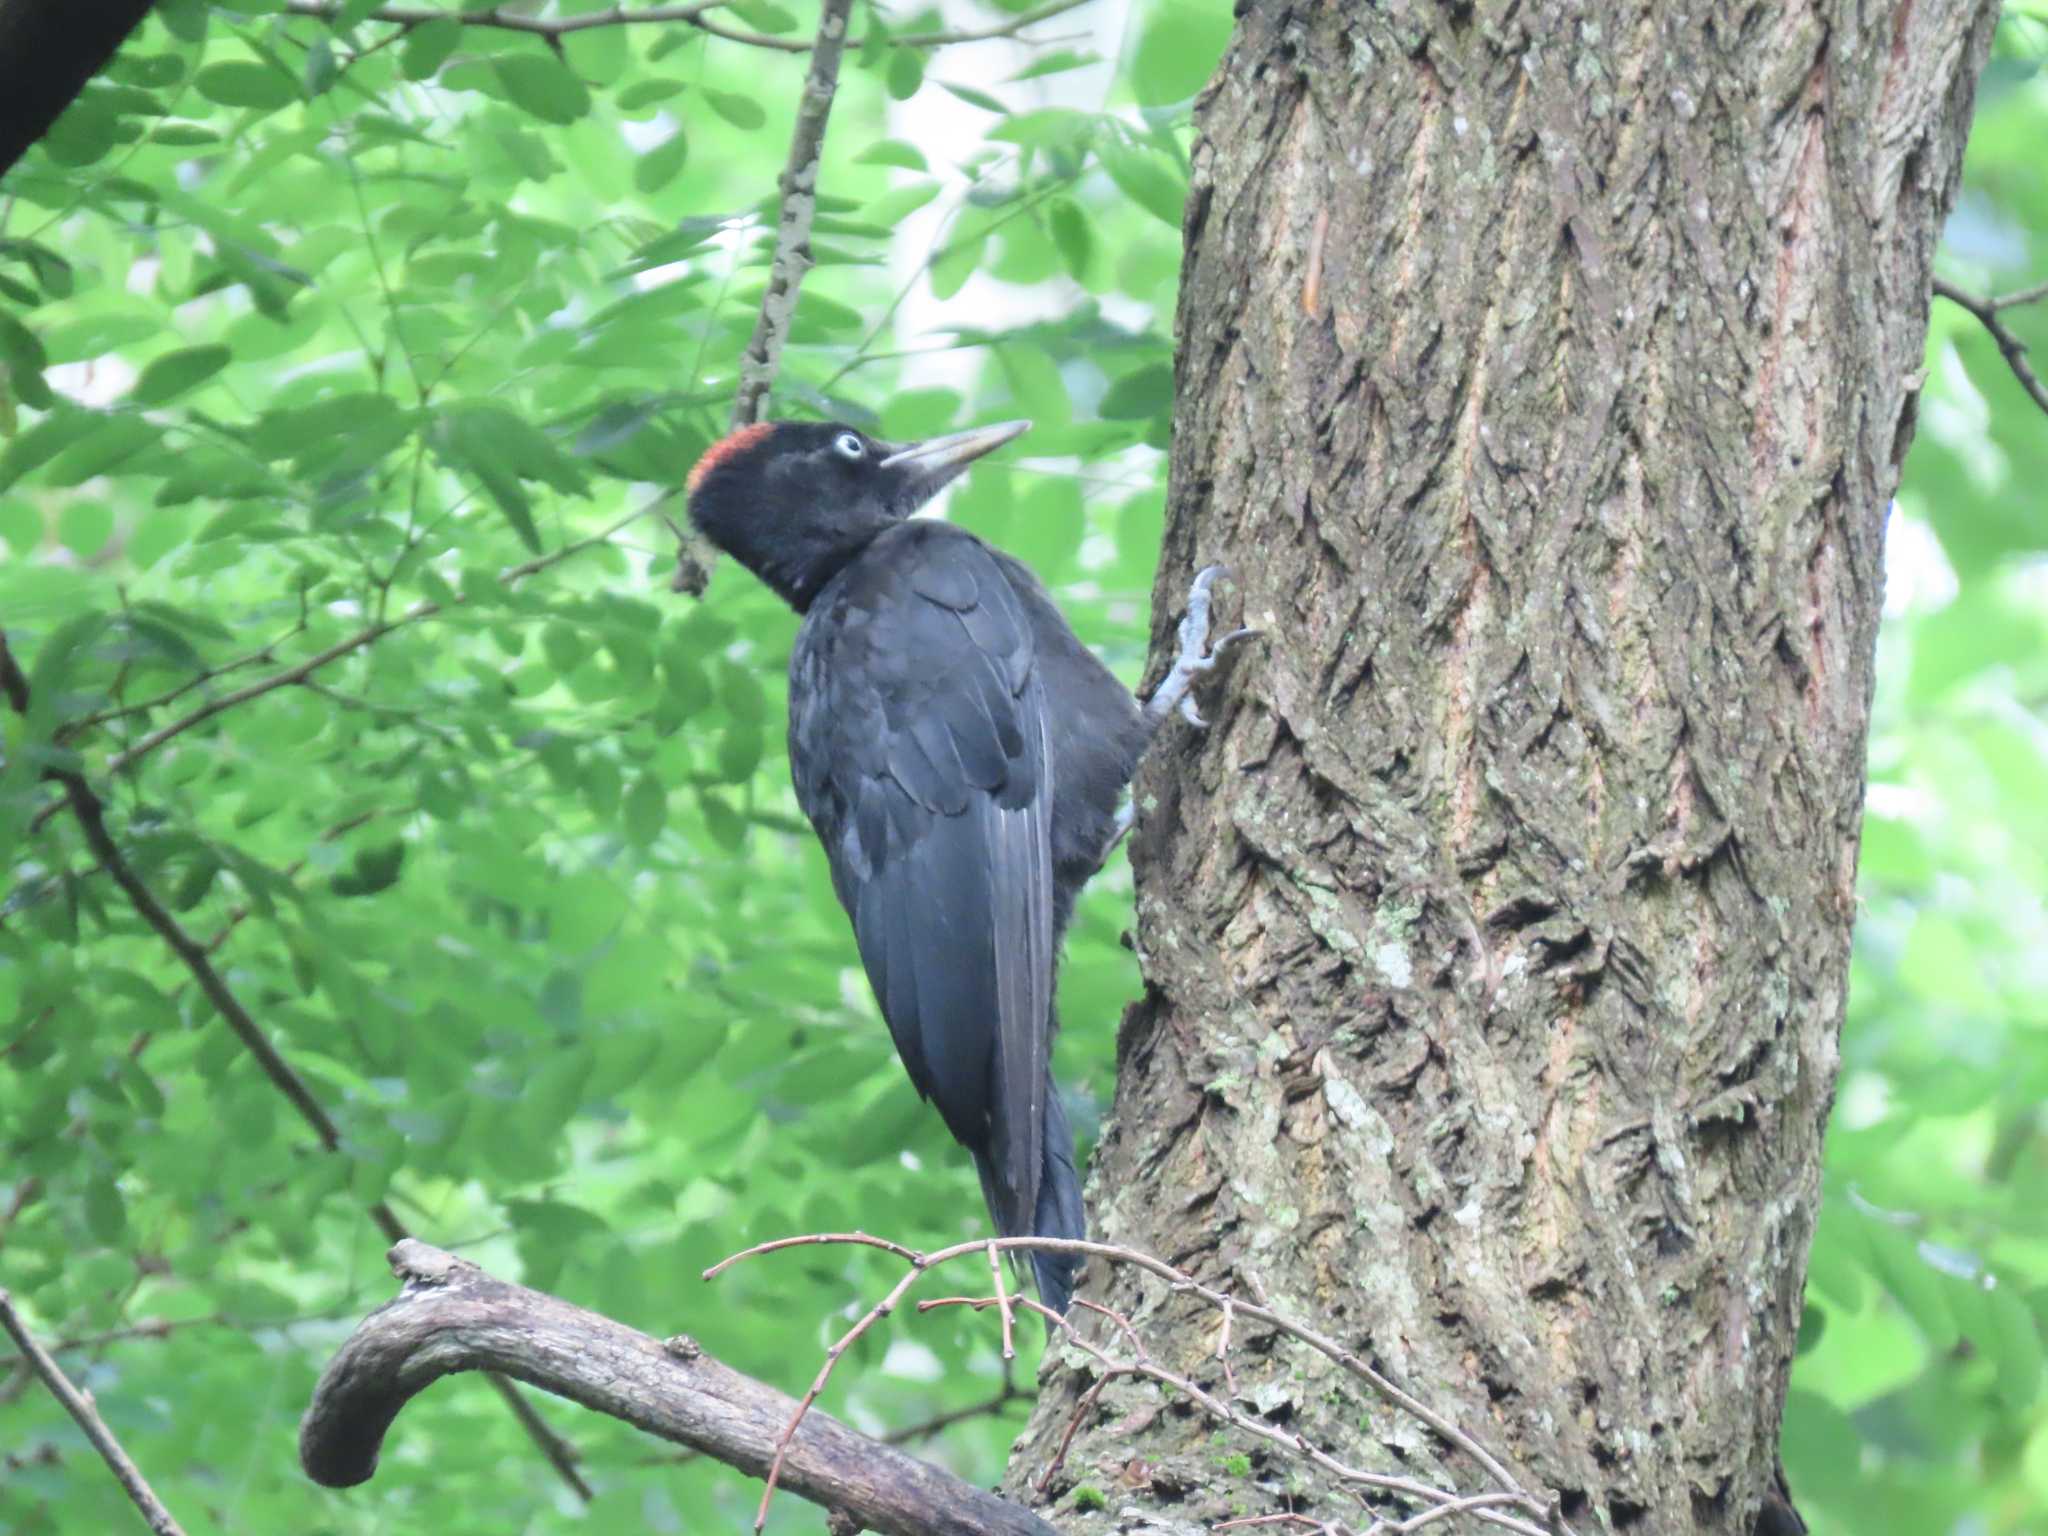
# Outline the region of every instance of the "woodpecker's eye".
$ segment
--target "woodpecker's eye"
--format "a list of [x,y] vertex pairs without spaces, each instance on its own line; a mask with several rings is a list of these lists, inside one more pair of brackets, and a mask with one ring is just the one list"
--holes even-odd
[[834,439],[833,446],[839,454],[851,461],[861,461],[866,455],[866,446],[862,439],[854,432],[843,432]]

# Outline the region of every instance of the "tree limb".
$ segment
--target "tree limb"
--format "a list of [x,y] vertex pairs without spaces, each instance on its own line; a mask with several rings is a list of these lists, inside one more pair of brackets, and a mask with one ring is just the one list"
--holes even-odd
[[[716,1362],[685,1336],[663,1342],[549,1295],[498,1280],[475,1265],[416,1241],[405,1241],[390,1250],[392,1270],[404,1283],[398,1299],[368,1316],[323,1372],[300,1429],[301,1462],[310,1477],[328,1487],[354,1486],[373,1476],[384,1436],[406,1403],[440,1376],[489,1368],[759,1476],[775,1455],[776,1438],[795,1404],[784,1394]],[[788,1452],[781,1482],[796,1492],[885,1536],[1058,1536],[1054,1528],[1027,1510],[863,1435],[822,1414],[811,1414]]]
[[1961,307],[1977,319],[1997,345],[2010,369],[2026,393],[2044,412],[2048,412],[2048,386],[2035,371],[2027,354],[2027,347],[2000,317],[2000,310],[2030,303],[2048,296],[2048,284],[2041,284],[2003,296],[1987,297],[1973,294],[1943,279],[1935,278],[1932,287],[1933,293]]
[[75,1421],[117,1479],[156,1536],[185,1536],[178,1524],[97,1412],[90,1398],[71,1383],[49,1354],[37,1343],[14,1308],[9,1292],[0,1288],[0,1325],[13,1339],[32,1370]]

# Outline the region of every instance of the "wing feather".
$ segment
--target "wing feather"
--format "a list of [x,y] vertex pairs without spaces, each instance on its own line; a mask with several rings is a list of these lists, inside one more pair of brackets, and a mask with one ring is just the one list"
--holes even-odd
[[887,533],[822,591],[808,614],[791,661],[791,746],[798,798],[821,836],[871,984],[912,1083],[939,1109],[953,1135],[976,1152],[997,1227],[1007,1234],[1033,1231],[1044,1160],[1053,969],[1050,753],[1045,700],[1028,613],[1000,564],[974,536],[948,525],[918,522]]

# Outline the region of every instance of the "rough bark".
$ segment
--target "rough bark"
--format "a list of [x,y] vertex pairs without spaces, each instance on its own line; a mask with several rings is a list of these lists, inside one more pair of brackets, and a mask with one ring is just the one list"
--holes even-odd
[[[1115,1111],[1096,1155],[1094,1230],[1321,1323],[1463,1425],[1587,1530],[1751,1532],[1771,1477],[1838,1061],[1886,513],[1912,429],[1935,240],[1950,200],[1995,7],[1983,0],[1690,7],[1638,0],[1550,4],[1252,3],[1197,114],[1166,557],[1157,589],[1160,650],[1192,568],[1226,560],[1264,637],[1205,706],[1209,735],[1141,773],[1137,934],[1149,995],[1124,1021]],[[1142,1412],[1154,1390],[1120,1380],[1099,1396],[1052,1487],[1075,1529],[1181,1527],[1286,1509],[1366,1527],[1361,1501],[1312,1468],[1237,1453],[1194,1414]],[[1237,1398],[1361,1463],[1473,1489],[1472,1467],[1334,1371],[1242,1328],[1233,1349]],[[1181,1352],[1173,1365],[1216,1385],[1215,1324],[1188,1301],[1093,1271],[1086,1287]],[[1074,1355],[1053,1370],[1014,1478],[1044,1464],[1089,1375]]]

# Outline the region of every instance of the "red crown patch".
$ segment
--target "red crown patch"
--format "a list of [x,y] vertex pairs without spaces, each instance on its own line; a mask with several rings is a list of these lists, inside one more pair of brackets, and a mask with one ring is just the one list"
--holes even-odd
[[774,424],[763,422],[738,428],[710,446],[694,465],[686,480],[686,493],[694,493],[705,476],[736,455],[742,453],[770,432]]

